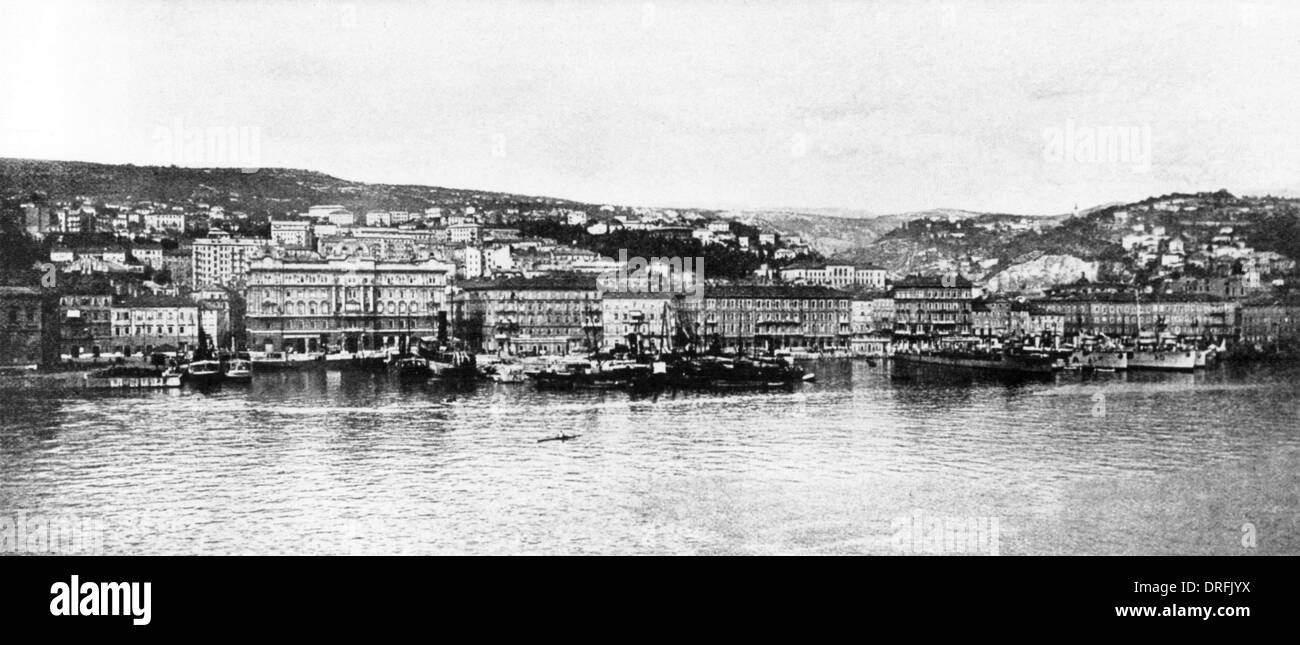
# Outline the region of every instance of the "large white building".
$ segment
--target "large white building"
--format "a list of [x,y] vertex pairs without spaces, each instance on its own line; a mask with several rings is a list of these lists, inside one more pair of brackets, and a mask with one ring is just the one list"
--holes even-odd
[[192,249],[192,286],[199,287],[210,285],[231,286],[238,286],[245,283],[251,257],[261,251],[268,242],[266,239],[248,238],[214,237],[195,240]]
[[397,346],[400,339],[437,335],[440,326],[445,330],[448,277],[454,273],[454,265],[433,260],[414,263],[385,262],[364,258],[295,261],[266,256],[256,259],[250,267],[246,299],[249,348],[256,351],[271,349],[311,353],[333,347],[351,352]]
[[781,279],[786,282],[802,284],[830,286],[835,288],[864,287],[875,289],[884,289],[888,272],[882,267],[870,264],[860,267],[847,264],[823,264],[807,262],[796,262],[780,270]]

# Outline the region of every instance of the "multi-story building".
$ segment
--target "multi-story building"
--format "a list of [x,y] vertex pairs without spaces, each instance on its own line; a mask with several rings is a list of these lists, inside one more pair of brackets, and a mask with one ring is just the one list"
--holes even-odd
[[254,261],[250,267],[246,296],[248,348],[314,352],[334,347],[351,352],[397,346],[405,339],[445,333],[447,317],[446,288],[455,266],[434,260],[412,263],[385,262],[367,258],[333,258],[325,260],[289,260],[265,256]]
[[781,279],[786,282],[828,286],[836,288],[861,287],[876,289],[884,289],[887,275],[887,271],[882,267],[870,264],[860,267],[848,264],[833,264],[806,262],[795,262],[780,270]]
[[169,272],[172,284],[188,286],[193,286],[192,275],[193,261],[191,248],[167,249],[163,251],[163,269]]
[[1065,334],[1104,334],[1114,336],[1134,336],[1140,331],[1160,331],[1181,335],[1235,336],[1239,329],[1237,317],[1238,304],[1206,295],[1188,294],[1093,294],[1059,298],[1051,298],[1034,302],[1046,312],[1063,317],[1062,326]]
[[113,352],[127,357],[137,354],[150,354],[156,352],[185,352],[198,346],[200,325],[199,305],[193,301],[185,298],[169,296],[142,296],[125,299],[111,307],[111,347]]
[[678,314],[684,302],[682,295],[663,292],[604,292],[601,301],[602,345],[607,349],[622,346],[640,353],[672,350],[673,337],[679,328]]
[[702,300],[697,306],[691,323],[695,328],[695,334],[705,343],[726,348],[771,350],[789,347],[803,347],[815,349],[847,348],[852,334],[852,298],[849,293],[821,286],[805,285],[726,285],[705,287]]
[[186,215],[182,212],[163,211],[161,212],[151,212],[143,215],[143,223],[146,228],[157,231],[184,231],[186,227]]
[[269,240],[257,238],[212,237],[195,240],[191,250],[192,258],[191,285],[195,287],[210,285],[231,286],[239,286],[244,284],[247,278],[250,262],[253,256],[261,253]]
[[112,339],[112,307],[115,295],[107,280],[84,280],[63,286],[59,299],[57,321],[59,326],[58,345],[61,354],[71,358],[77,358],[85,355],[96,356],[109,352]]
[[900,336],[918,336],[964,334],[971,333],[973,326],[973,301],[977,294],[975,284],[962,276],[953,274],[944,276],[909,276],[895,285],[892,294],[895,307],[894,332]]
[[270,225],[271,240],[276,244],[290,248],[305,248],[309,249],[315,247],[315,239],[313,233],[313,223],[306,220],[276,220],[272,219]]
[[461,289],[453,298],[454,334],[472,347],[491,352],[518,354],[562,354],[598,348],[603,327],[600,295],[595,276],[579,274],[550,274],[531,278],[515,277],[498,280],[471,281],[460,285]]
[[164,261],[164,253],[161,245],[154,243],[134,243],[130,250],[130,255],[142,264],[146,265],[155,270],[159,270],[165,268]]
[[1300,342],[1300,298],[1292,296],[1288,298],[1271,298],[1252,301],[1242,304],[1240,312],[1241,339],[1245,342],[1263,344]]
[[[424,247],[418,241],[417,236],[394,233],[388,235],[378,236],[337,235],[321,238],[317,243],[317,250],[323,257],[339,257],[361,256],[386,261],[412,260],[419,257]],[[353,229],[354,234],[362,229]]]
[[45,315],[44,304],[45,300],[40,290],[22,286],[0,286],[0,367],[15,366],[35,366],[44,362],[43,340]]
[[475,243],[480,241],[482,229],[481,225],[467,222],[451,225],[447,227],[448,241],[453,244],[466,243]]

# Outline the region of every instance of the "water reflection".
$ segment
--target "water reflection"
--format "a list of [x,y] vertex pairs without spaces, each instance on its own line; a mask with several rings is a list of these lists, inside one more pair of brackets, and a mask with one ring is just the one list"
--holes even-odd
[[[101,517],[114,527],[104,546],[112,553],[511,553],[515,552],[890,553],[889,520],[912,511],[1004,518],[1004,553],[1236,553],[1241,545],[1219,534],[1246,518],[1278,530],[1260,549],[1292,554],[1300,541],[1283,518],[1294,515],[1298,477],[1296,369],[1228,366],[1195,374],[1119,373],[1020,381],[853,362],[812,364],[818,380],[790,393],[539,393],[526,384],[399,382],[382,373],[309,371],[258,374],[251,384],[150,392],[5,393],[0,445],[0,510]],[[536,442],[560,433],[583,434],[573,442]]]

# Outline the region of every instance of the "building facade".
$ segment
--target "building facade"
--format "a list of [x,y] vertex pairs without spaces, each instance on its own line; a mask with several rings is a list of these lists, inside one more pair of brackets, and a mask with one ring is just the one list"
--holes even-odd
[[1238,314],[1238,303],[1212,297],[1189,294],[1147,295],[1097,294],[1093,295],[1042,300],[1035,303],[1044,310],[1062,316],[1064,334],[1104,334],[1114,336],[1134,336],[1140,331],[1161,331],[1178,335],[1199,336],[1207,335],[1219,337],[1235,336],[1239,333]]
[[166,296],[145,296],[125,299],[111,307],[111,352],[126,357],[138,354],[185,352],[198,347],[200,323],[198,304],[186,298]]
[[282,351],[313,352],[335,349],[352,352],[399,346],[404,338],[431,336],[445,332],[447,311],[446,288],[454,266],[433,260],[416,263],[385,262],[366,258],[357,258],[298,261],[263,256],[251,264],[246,294],[248,348],[255,351]]
[[873,289],[884,289],[886,285],[887,271],[882,267],[870,264],[860,267],[848,264],[813,263],[800,261],[779,270],[782,281],[793,283],[829,286],[835,288],[862,287]]
[[551,274],[529,278],[516,277],[499,280],[466,282],[453,298],[454,334],[474,348],[504,354],[563,354],[594,349],[600,346],[603,327],[600,296],[595,276],[571,274]]
[[660,352],[672,349],[674,335],[679,326],[678,313],[684,301],[682,296],[669,293],[631,292],[604,292],[601,301],[602,347],[609,350],[621,345],[635,352]]
[[1244,303],[1240,310],[1241,332],[1241,340],[1258,344],[1287,343],[1293,344],[1300,341],[1300,298],[1277,298]]
[[821,286],[777,285],[727,285],[723,286],[706,286],[692,323],[698,336],[705,344],[741,350],[757,350],[762,351],[796,347],[822,350],[841,348],[847,349],[852,335],[852,296],[845,292]]
[[315,241],[313,233],[313,223],[306,220],[271,220],[270,225],[271,240],[278,245],[290,248],[303,248],[310,249],[315,247]]
[[973,302],[977,294],[974,284],[960,275],[943,276],[911,276],[897,283],[892,293],[895,306],[894,330],[896,335],[911,335],[916,336],[970,334],[973,328]]
[[268,241],[264,239],[234,238],[204,238],[195,240],[191,250],[192,256],[191,286],[198,287],[210,285],[231,286],[242,286],[247,279],[250,262],[254,256],[260,254]]
[[23,366],[35,366],[44,362],[44,352],[43,343],[45,315],[44,308],[44,297],[39,289],[21,286],[0,286],[0,367]]

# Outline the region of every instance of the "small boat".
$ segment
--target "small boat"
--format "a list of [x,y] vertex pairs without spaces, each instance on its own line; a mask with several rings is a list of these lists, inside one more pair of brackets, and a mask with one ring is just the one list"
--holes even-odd
[[246,383],[251,381],[252,369],[252,365],[251,361],[245,359],[237,358],[228,362],[224,372],[224,376],[227,381]]
[[433,376],[433,371],[429,365],[429,361],[421,357],[410,355],[394,355],[390,360],[388,367],[389,372],[402,379],[426,379]]
[[577,434],[570,435],[561,433],[563,434],[558,436],[540,439],[537,440],[538,443],[553,441],[565,441],[578,438],[583,435]]
[[433,375],[441,379],[474,379],[479,377],[479,372],[474,354],[464,350],[454,349],[441,345],[435,337],[419,338],[416,348],[418,355],[427,360]]
[[220,382],[222,375],[221,365],[219,361],[207,359],[190,362],[186,368],[185,373],[185,380],[196,385],[205,385]]
[[500,383],[519,383],[528,381],[524,365],[517,363],[498,363],[493,365],[486,367],[484,371],[490,380]]

